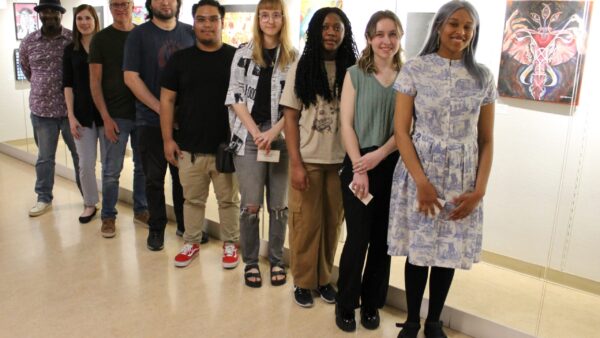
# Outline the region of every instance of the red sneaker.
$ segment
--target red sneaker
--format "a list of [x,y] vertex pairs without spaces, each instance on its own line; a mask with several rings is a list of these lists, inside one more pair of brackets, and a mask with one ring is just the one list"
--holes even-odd
[[182,248],[178,255],[175,257],[174,264],[177,267],[185,267],[189,265],[194,258],[198,255],[199,251],[199,245],[197,244],[186,243]]
[[238,247],[236,244],[229,242],[225,242],[223,246],[223,253],[222,262],[223,268],[228,269],[233,269],[239,264]]

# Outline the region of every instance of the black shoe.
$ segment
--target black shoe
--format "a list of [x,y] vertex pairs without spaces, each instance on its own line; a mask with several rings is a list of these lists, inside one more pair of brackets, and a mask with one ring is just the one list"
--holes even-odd
[[352,332],[356,330],[356,324],[354,311],[348,311],[343,309],[336,303],[335,307],[336,323],[337,327],[346,332]]
[[208,242],[209,240],[209,238],[208,233],[203,231],[202,234],[202,235],[201,239],[200,244],[204,244]]
[[335,303],[336,293],[337,293],[335,289],[329,284],[325,285],[323,285],[318,287],[315,291],[319,294],[321,299],[327,303],[331,304]]
[[81,224],[85,224],[90,222],[95,216],[97,212],[98,209],[96,208],[95,207],[93,213],[87,216],[85,216],[79,217],[79,221]]
[[150,230],[149,233],[147,240],[147,248],[152,251],[159,251],[163,249],[164,245],[164,231],[160,230]]
[[426,320],[424,329],[425,337],[428,338],[448,338],[446,334],[444,333],[443,328],[443,323],[442,321],[432,322],[427,322]]
[[421,327],[420,323],[408,322],[404,322],[406,323],[398,323],[397,322],[396,327],[402,327],[402,329],[399,333],[397,337],[398,338],[417,338],[418,333]]
[[362,308],[362,306],[360,311],[361,319],[361,325],[367,329],[372,330],[374,330],[378,328],[380,323],[380,317],[377,308]]
[[179,229],[177,229],[176,232],[176,236],[181,237],[183,237],[184,231],[183,231]]
[[294,287],[294,299],[296,303],[297,304],[302,307],[308,308],[313,306],[313,299],[312,295],[311,290],[302,288],[295,286]]

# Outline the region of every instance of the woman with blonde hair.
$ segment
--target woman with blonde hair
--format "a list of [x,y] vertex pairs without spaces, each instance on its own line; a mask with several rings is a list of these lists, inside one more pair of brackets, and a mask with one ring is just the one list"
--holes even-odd
[[[344,208],[346,217],[347,236],[341,256],[336,303],[336,325],[344,331],[354,331],[356,327],[354,310],[360,306],[361,324],[368,329],[376,329],[379,325],[378,309],[385,304],[390,272],[390,257],[387,253],[387,237],[389,205],[392,176],[398,157],[398,152],[394,141],[393,122],[395,95],[393,84],[402,64],[400,40],[403,34],[402,26],[397,16],[391,11],[378,11],[372,15],[365,30],[367,45],[361,54],[356,65],[347,69],[340,101],[342,139],[346,153],[340,177]],[[365,200],[369,195],[374,196],[371,201]]]
[[246,265],[244,278],[246,286],[261,287],[262,281],[258,261],[260,243],[259,230],[259,212],[264,199],[264,190],[266,186],[267,202],[269,217],[269,247],[270,279],[271,285],[283,285],[286,281],[286,272],[283,262],[283,246],[285,238],[288,213],[287,206],[288,160],[286,146],[281,133],[284,121],[279,105],[279,101],[288,70],[297,55],[288,36],[289,24],[284,0],[262,0],[257,5],[253,28],[253,40],[239,47],[232,62],[230,84],[225,104],[229,106],[229,117],[232,134],[230,148],[235,151],[234,162],[239,180],[241,197],[240,230],[242,257]]
[[88,58],[89,47],[93,35],[99,31],[99,19],[93,6],[82,4],[75,9],[73,17],[73,42],[65,47],[63,61],[63,85],[70,127],[76,146],[79,159],[79,174],[81,182],[81,188],[84,200],[84,209],[78,220],[82,223],[89,223],[97,212],[96,205],[99,201],[95,170],[99,127],[103,125],[102,119],[93,102],[90,89]]

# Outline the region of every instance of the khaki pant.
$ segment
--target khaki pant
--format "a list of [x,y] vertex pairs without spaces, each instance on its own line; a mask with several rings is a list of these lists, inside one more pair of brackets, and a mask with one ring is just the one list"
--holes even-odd
[[333,264],[343,217],[343,208],[340,181],[338,174],[341,164],[304,164],[307,171],[309,180],[309,189],[305,191],[299,191],[290,186],[288,206],[290,210],[289,225],[289,236],[291,259],[291,272],[294,278],[294,284],[301,288],[314,289],[319,285],[325,285],[330,283]]
[[225,174],[217,172],[215,164],[215,155],[197,154],[193,162],[190,152],[182,152],[183,156],[178,162],[179,174],[185,200],[184,205],[184,219],[186,227],[183,238],[187,242],[200,243],[205,216],[205,207],[209,192],[210,181],[212,181],[214,190],[218,203],[219,219],[223,241],[239,242],[239,191],[237,179],[234,174]]

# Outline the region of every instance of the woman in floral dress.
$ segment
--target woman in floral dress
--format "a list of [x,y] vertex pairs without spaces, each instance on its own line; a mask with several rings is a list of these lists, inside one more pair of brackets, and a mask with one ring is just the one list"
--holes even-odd
[[430,297],[428,314],[425,323],[425,337],[445,337],[440,319],[441,312],[456,268],[468,269],[480,259],[482,239],[482,199],[485,193],[492,162],[494,105],[496,94],[493,77],[487,68],[477,63],[474,58],[479,32],[479,17],[474,7],[466,1],[451,1],[440,8],[434,19],[428,39],[419,56],[406,62],[393,86],[397,91],[394,125],[396,142],[402,158],[397,164],[393,179],[388,237],[389,255],[406,256],[405,275],[408,317],[398,337],[416,337],[420,327],[420,308],[430,269]]

